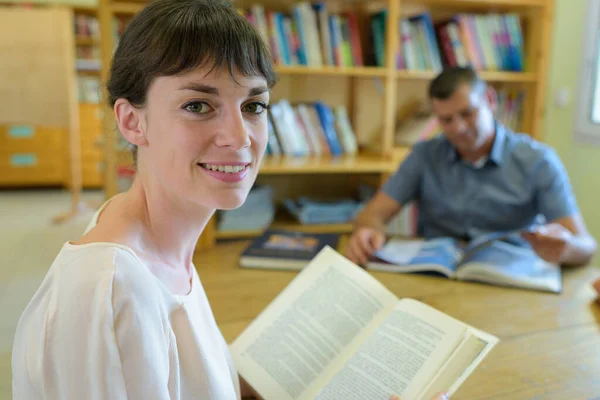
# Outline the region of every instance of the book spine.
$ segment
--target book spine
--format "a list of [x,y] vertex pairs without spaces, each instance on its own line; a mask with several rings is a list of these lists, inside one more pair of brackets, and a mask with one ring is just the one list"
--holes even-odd
[[336,131],[335,126],[333,115],[331,110],[328,106],[321,102],[316,102],[315,105],[325,136],[330,148],[332,156],[338,156],[343,154],[343,150],[338,140],[338,135]]

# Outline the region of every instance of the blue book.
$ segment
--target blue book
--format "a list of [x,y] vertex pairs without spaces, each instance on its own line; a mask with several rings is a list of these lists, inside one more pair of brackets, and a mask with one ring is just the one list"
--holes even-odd
[[421,239],[411,240],[392,239],[383,246],[367,264],[367,269],[399,273],[419,273],[436,275],[452,279],[477,282],[500,286],[506,286],[557,293],[562,292],[562,280],[560,266],[543,261],[519,236],[519,230],[510,232],[499,232],[481,236],[467,243],[462,243],[453,238],[438,238],[426,240]]
[[343,154],[343,149],[338,139],[338,135],[336,131],[335,124],[335,118],[331,109],[329,106],[321,102],[315,102],[314,106],[316,110],[327,142],[331,151],[331,155],[335,156],[339,156]]

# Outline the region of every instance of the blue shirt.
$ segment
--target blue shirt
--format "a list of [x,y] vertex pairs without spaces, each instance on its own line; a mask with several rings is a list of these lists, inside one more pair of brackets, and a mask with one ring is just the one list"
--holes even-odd
[[501,231],[510,231],[525,228],[534,224],[548,222],[579,212],[567,173],[556,152],[548,146],[537,141],[525,134],[516,134],[497,122],[495,139],[489,156],[477,166],[462,160],[450,142],[442,135],[414,145],[412,150],[394,174],[383,185],[382,190],[403,205],[415,201],[418,207],[417,235],[427,238],[447,236],[468,240],[481,235]]

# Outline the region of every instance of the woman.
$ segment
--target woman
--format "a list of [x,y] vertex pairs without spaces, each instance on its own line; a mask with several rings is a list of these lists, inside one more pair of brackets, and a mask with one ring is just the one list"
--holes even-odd
[[218,0],[163,0],[152,3],[134,18],[121,39],[114,57],[107,89],[120,134],[135,147],[137,174],[130,190],[109,200],[96,214],[85,233],[78,241],[65,243],[36,294],[24,312],[17,328],[13,354],[13,391],[15,399],[238,399],[252,392],[246,385],[241,385],[226,344],[217,327],[191,257],[200,234],[215,210],[240,207],[254,182],[266,147],[269,91],[276,80],[267,49],[252,26],[229,5]]

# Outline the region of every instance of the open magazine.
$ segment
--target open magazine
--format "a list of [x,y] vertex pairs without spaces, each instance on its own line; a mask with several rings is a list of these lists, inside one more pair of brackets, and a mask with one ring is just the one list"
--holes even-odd
[[479,237],[464,245],[454,238],[440,238],[425,240],[411,240],[393,239],[387,242],[382,249],[375,253],[374,259],[368,262],[366,267],[371,270],[405,273],[412,273],[416,272],[441,274],[451,279],[475,281],[502,286],[509,286],[556,293],[561,293],[562,287],[561,266],[544,261],[529,247],[516,240],[515,233],[498,233]]
[[399,299],[366,271],[351,262],[327,245],[316,256],[231,345],[231,351],[240,374],[263,400],[344,400],[387,399],[394,394],[405,400],[429,400],[437,393],[445,391],[452,396],[498,342],[498,338],[468,325],[421,302],[411,299]]

